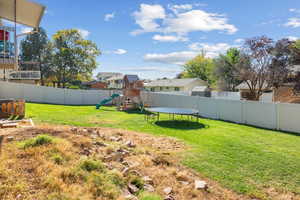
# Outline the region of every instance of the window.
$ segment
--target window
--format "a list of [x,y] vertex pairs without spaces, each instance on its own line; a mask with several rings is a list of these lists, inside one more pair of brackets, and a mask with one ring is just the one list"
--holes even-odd
[[167,91],[169,88],[170,87],[166,87]]
[[163,87],[160,87],[160,91],[163,91]]
[[156,89],[152,87],[151,89],[150,87],[150,91],[154,92],[155,90]]
[[180,91],[180,88],[179,87],[175,87],[175,91]]

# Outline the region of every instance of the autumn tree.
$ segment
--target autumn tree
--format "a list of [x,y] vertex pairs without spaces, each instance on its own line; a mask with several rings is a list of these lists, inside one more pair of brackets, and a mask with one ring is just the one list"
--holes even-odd
[[242,81],[238,78],[239,65],[241,57],[241,53],[239,49],[235,48],[231,48],[224,54],[220,54],[218,57],[214,59],[215,66],[214,73],[217,79],[217,83],[219,88],[220,89],[228,91],[235,91],[236,86],[238,86]]
[[195,78],[197,78],[207,82],[210,86],[211,85],[215,82],[215,80],[213,76],[214,64],[213,59],[206,57],[204,52],[202,52],[202,53],[186,63],[183,67],[184,67],[184,72],[186,77]]
[[92,76],[92,71],[97,68],[96,57],[101,54],[95,43],[89,40],[85,40],[81,35],[78,30],[74,29],[70,29],[68,30],[61,30],[56,33],[53,37],[53,50],[54,54],[53,61],[55,65],[55,76],[58,82],[59,88],[61,85],[64,89],[69,82],[73,80],[77,80],[80,78],[87,79]]

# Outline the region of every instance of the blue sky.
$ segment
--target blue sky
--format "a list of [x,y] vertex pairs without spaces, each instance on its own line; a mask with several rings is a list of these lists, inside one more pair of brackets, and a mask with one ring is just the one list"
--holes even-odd
[[182,70],[181,64],[196,55],[204,48],[208,56],[213,57],[233,46],[242,45],[243,39],[255,36],[266,35],[274,39],[289,37],[293,39],[300,37],[300,0],[208,0],[204,1],[184,0],[90,0],[83,1],[79,0],[35,0],[48,8],[41,24],[47,31],[49,36],[61,29],[75,28],[80,29],[84,37],[93,41],[98,45],[103,54],[98,58],[99,66],[95,73],[102,71],[136,74],[143,78],[173,77]]

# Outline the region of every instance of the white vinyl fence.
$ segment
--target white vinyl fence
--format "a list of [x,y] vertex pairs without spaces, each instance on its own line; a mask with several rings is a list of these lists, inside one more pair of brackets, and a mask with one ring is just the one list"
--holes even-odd
[[[146,92],[142,92],[142,97],[143,101],[151,106],[158,107],[158,106],[184,108],[191,108],[199,110],[199,114],[204,117],[229,121],[242,124],[246,124],[266,128],[300,133],[300,104],[269,103],[267,102],[258,102],[234,100],[209,98],[194,96],[189,96]],[[24,99],[30,102],[70,105],[94,105],[115,93],[120,93],[120,91],[104,90],[81,90],[63,89],[24,84],[12,83],[0,81],[0,99],[7,99],[11,98],[18,99]]]
[[94,105],[98,103],[102,100],[110,96],[114,93],[118,93],[121,91],[103,90],[83,90],[65,89],[48,87],[32,85],[28,84],[23,84],[15,83],[0,81],[0,99],[7,99],[11,98],[18,99],[25,99],[26,101],[40,103],[58,104],[69,105]]
[[300,105],[298,104],[272,103],[247,101],[219,99],[191,96],[186,96],[143,92],[142,95],[142,99],[148,104],[155,107],[166,107],[189,108],[198,109],[200,115],[207,118],[224,120],[242,124],[246,124],[264,128],[300,133]]

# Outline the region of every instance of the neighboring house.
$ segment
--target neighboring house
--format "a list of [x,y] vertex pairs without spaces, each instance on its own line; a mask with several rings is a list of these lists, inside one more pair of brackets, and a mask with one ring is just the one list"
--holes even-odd
[[104,81],[104,82],[108,79],[112,77],[120,76],[124,76],[123,75],[122,73],[114,72],[99,72],[97,75],[97,79],[100,81]]
[[146,84],[145,85],[146,90],[148,90],[154,92],[172,92],[177,91],[188,92],[190,91],[197,86],[205,86],[208,84],[204,81],[196,78],[189,78],[187,79],[165,79],[152,81]]
[[83,81],[82,86],[86,87],[88,89],[105,89],[107,88],[107,84],[105,82],[97,81],[93,80],[95,81],[84,82]]
[[[245,82],[242,83],[235,88],[238,89],[240,93],[241,99],[242,100],[251,100],[254,98],[251,95],[249,87],[247,83]],[[266,83],[265,83],[262,88],[264,94],[265,93],[271,93],[272,91],[272,89],[268,88]],[[258,90],[258,89],[259,88],[255,89]]]
[[124,76],[122,74],[120,75],[114,76],[107,79],[106,81],[108,88],[115,89],[122,89],[123,87],[123,80]]

